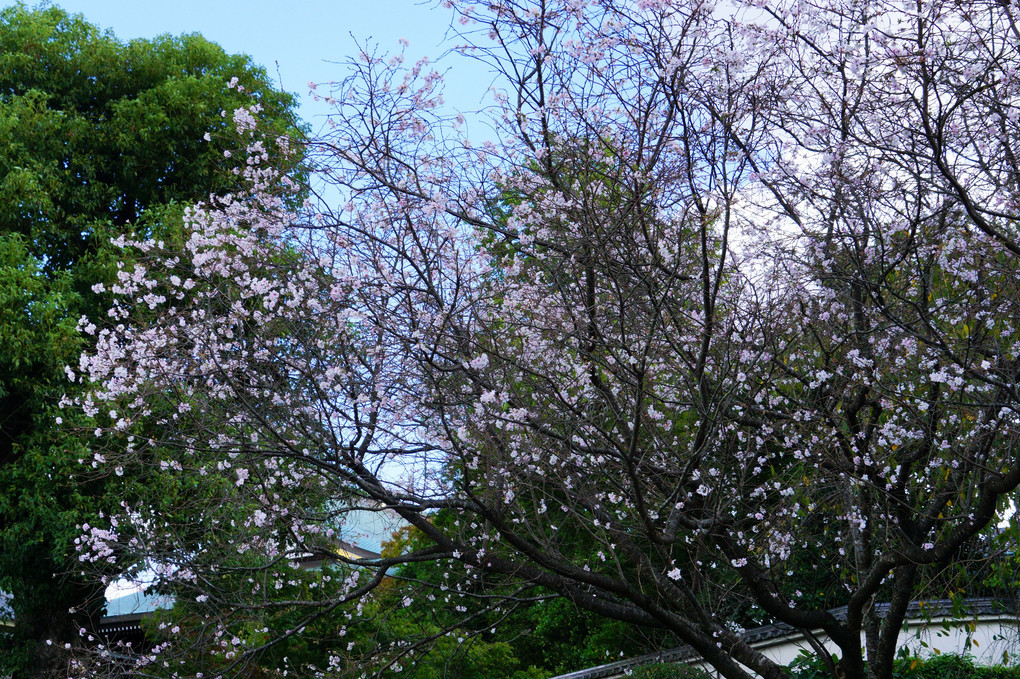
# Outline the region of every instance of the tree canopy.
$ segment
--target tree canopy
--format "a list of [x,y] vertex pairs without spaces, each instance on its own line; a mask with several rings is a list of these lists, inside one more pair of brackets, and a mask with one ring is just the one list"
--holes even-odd
[[64,371],[89,343],[78,331],[79,319],[102,323],[109,301],[96,287],[117,280],[111,236],[151,234],[172,240],[180,235],[180,215],[186,205],[238,186],[238,179],[225,166],[224,153],[235,147],[234,110],[256,110],[278,134],[297,131],[293,97],[276,90],[264,71],[242,55],[229,55],[197,34],[123,43],[77,16],[53,7],[32,11],[20,5],[0,10],[0,297],[0,571],[0,588],[13,594],[15,646],[4,651],[17,676],[43,676],[61,662],[51,657],[65,643],[78,644],[79,627],[88,627],[102,605],[102,585],[82,577],[73,543],[82,525],[112,511],[125,497],[111,495],[104,484],[77,481],[78,460],[92,456],[88,437],[68,435],[56,406],[62,395],[73,393]]
[[[293,212],[272,191],[265,150],[273,142],[244,120],[249,156],[237,166],[250,185],[189,212],[186,247],[141,238],[124,243],[129,265],[113,293],[112,318],[80,363],[81,410],[106,448],[89,479],[111,479],[158,470],[225,490],[188,510],[208,532],[200,543],[143,497],[81,537],[84,560],[139,559],[168,564],[160,583],[198,604],[208,645],[182,634],[126,666],[123,651],[100,646],[82,665],[86,674],[115,659],[118,671],[196,676],[194,657],[236,676],[320,623],[340,624],[333,641],[360,626],[381,599],[408,608],[416,599],[384,597],[390,571],[428,586],[421,597],[465,618],[436,625],[459,640],[479,615],[554,594],[595,615],[670,633],[726,678],[783,677],[787,672],[740,635],[741,620],[784,623],[802,631],[831,676],[891,678],[899,633],[910,602],[943,595],[944,570],[966,553],[987,557],[986,535],[1001,519],[1020,482],[1020,433],[1017,155],[1020,70],[1016,9],[1008,3],[857,1],[711,4],[684,0],[454,3],[468,51],[498,74],[491,120],[497,141],[471,143],[461,116],[443,113],[439,73],[363,52],[329,96],[336,106],[330,130],[313,144],[321,176],[334,183],[341,203]],[[421,534],[380,559],[356,562],[331,548],[349,509],[394,511]],[[337,644],[291,672],[330,677],[390,672],[414,663],[418,647],[390,637],[371,647]],[[308,588],[300,600],[281,596],[309,554],[322,559],[330,587]],[[240,520],[220,508],[228,492],[252,509]],[[283,631],[264,622],[284,609],[301,615]],[[439,564],[443,575],[414,578],[426,560]]]

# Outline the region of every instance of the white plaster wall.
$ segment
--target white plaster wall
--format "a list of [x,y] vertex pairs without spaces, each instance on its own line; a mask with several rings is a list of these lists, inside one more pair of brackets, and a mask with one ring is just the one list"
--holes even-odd
[[[937,618],[926,622],[909,620],[899,637],[899,647],[908,649],[912,655],[926,657],[940,653],[951,653],[972,656],[977,664],[987,665],[1002,664],[1016,664],[1020,657],[1020,619],[1003,616],[969,620]],[[813,655],[814,649],[802,638],[779,638],[751,645],[779,665],[788,665],[805,651]],[[821,633],[817,638],[833,653],[838,654],[838,648]],[[715,676],[711,669],[702,664],[696,664]]]
[[952,653],[972,656],[976,663],[984,665],[1005,664],[1016,664],[1020,650],[1020,622],[1015,618],[1003,617],[984,617],[979,620],[963,620],[955,619],[937,620],[922,624],[918,621],[907,625],[899,638],[899,646],[908,648],[913,654],[924,657],[939,653]]

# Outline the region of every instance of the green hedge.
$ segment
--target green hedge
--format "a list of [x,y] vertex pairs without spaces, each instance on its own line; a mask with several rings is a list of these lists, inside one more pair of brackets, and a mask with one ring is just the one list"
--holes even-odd
[[[926,658],[903,658],[896,660],[893,673],[894,679],[1020,679],[1020,666],[1009,667],[999,666],[984,666],[976,665],[971,657],[952,654],[943,654]],[[831,679],[831,674],[819,658],[812,656],[798,659],[790,665],[791,679]]]
[[944,654],[924,659],[908,658],[897,660],[893,677],[906,679],[1020,679],[1020,667],[988,666],[976,665],[971,657],[949,654]]

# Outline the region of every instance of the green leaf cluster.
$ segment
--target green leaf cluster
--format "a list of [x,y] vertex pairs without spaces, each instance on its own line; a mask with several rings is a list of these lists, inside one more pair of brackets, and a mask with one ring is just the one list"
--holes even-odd
[[[0,589],[13,593],[16,625],[7,656],[36,659],[16,662],[16,678],[42,672],[40,657],[22,652],[46,639],[77,643],[79,624],[74,617],[93,618],[102,605],[101,587],[79,577],[74,542],[82,525],[125,498],[101,479],[81,480],[79,460],[91,459],[88,423],[79,415],[57,406],[62,396],[75,390],[65,374],[65,365],[77,370],[78,356],[89,339],[76,330],[81,317],[102,326],[108,297],[92,288],[98,282],[113,283],[120,254],[108,241],[118,235],[175,238],[185,206],[237,187],[226,152],[240,143],[233,130],[232,111],[259,106],[271,130],[300,138],[303,132],[294,112],[295,98],[276,89],[264,70],[242,55],[232,55],[196,34],[123,42],[77,16],[52,6],[34,10],[18,5],[0,10]],[[227,87],[233,77],[239,87]]]
[[[912,657],[901,657],[896,660],[893,669],[893,679],[1020,679],[1020,666],[984,666],[976,664],[972,657],[954,654],[941,654],[926,658]],[[805,655],[790,664],[791,679],[827,679],[832,676],[822,660],[816,656]]]

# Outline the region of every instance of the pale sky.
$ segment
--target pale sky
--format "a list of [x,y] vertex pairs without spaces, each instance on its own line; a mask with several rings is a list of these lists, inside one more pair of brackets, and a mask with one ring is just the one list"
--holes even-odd
[[[452,18],[451,10],[442,8],[438,1],[392,0],[58,0],[52,3],[71,13],[82,13],[90,23],[113,31],[120,40],[197,32],[222,46],[229,53],[247,53],[287,90],[302,97],[301,116],[317,130],[326,106],[312,102],[306,84],[311,81],[322,83],[343,77],[343,66],[335,63],[356,52],[355,41],[376,43],[383,52],[399,52],[399,38],[408,39],[407,59],[409,63],[424,55],[435,61],[452,45],[445,37]],[[449,105],[463,111],[475,110],[487,103],[486,91],[491,79],[477,63],[455,55],[438,63],[442,70],[450,69],[445,99]],[[0,8],[18,4],[12,0],[0,0]],[[25,4],[33,8],[37,3],[30,1]]]

